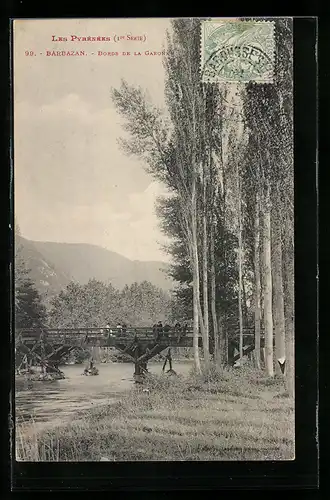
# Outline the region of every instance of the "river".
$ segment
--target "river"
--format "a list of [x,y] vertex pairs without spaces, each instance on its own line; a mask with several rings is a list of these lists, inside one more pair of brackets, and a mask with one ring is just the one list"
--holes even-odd
[[[82,375],[85,365],[64,365],[60,369],[64,372],[66,379],[48,382],[34,381],[28,381],[17,378],[15,385],[15,398],[16,420],[17,424],[21,424],[34,422],[34,426],[37,430],[62,424],[71,419],[77,411],[88,409],[94,406],[114,402],[125,392],[134,387],[133,372],[134,368],[132,364],[126,363],[109,363],[96,365],[99,370],[99,376],[86,376]],[[174,363],[173,367],[178,374],[188,374],[192,366],[192,361],[182,361]],[[161,374],[163,363],[150,362],[147,369],[152,373]]]

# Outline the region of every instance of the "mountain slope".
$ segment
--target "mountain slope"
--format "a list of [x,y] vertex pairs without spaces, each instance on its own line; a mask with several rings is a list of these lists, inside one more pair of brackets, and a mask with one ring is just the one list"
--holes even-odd
[[82,284],[93,278],[107,283],[111,282],[114,287],[121,288],[134,282],[149,281],[156,286],[165,290],[172,289],[173,283],[162,270],[166,270],[166,264],[159,262],[152,262],[133,261],[119,254],[95,245],[31,241],[20,237],[28,267],[32,269],[31,275],[35,277],[39,289],[43,290],[46,285],[41,282],[49,282],[49,290],[65,288],[70,278]]
[[30,276],[40,293],[45,297],[45,294],[49,300],[50,299],[61,291],[68,284],[71,279],[70,275],[66,274],[61,270],[56,268],[35,246],[32,242],[20,236],[16,235],[15,240],[15,246],[21,250],[21,254],[27,267],[30,271]]

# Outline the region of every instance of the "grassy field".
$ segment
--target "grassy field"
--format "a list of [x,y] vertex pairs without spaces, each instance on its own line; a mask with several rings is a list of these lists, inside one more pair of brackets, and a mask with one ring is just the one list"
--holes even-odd
[[108,406],[103,406],[77,415],[74,421],[56,428],[27,436],[17,429],[16,443],[18,460],[39,461],[122,461],[239,460],[294,460],[294,413],[293,402],[286,394],[283,381],[278,379],[270,380],[246,367],[238,370],[212,370],[199,376],[192,375],[186,378],[175,376],[149,376],[145,384],[134,388],[118,402]]

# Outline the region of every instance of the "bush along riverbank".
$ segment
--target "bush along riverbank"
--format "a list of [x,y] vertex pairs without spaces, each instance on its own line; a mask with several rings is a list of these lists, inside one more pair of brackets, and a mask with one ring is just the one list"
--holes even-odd
[[294,415],[293,400],[287,396],[282,379],[268,379],[262,373],[248,368],[221,370],[213,368],[198,376],[192,374],[188,377],[163,375],[163,376],[148,375],[144,385],[136,386],[117,403],[101,406],[76,415],[75,419],[63,426],[24,437],[18,427],[16,440],[18,460],[39,461],[106,461],[237,460],[294,460]]

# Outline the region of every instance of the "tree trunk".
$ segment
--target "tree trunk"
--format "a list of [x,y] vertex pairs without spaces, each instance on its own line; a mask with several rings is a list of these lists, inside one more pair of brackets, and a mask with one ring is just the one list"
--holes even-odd
[[210,256],[211,278],[211,308],[212,318],[214,337],[214,358],[217,364],[221,364],[221,350],[219,334],[218,327],[217,315],[216,310],[216,290],[215,267],[215,258],[214,251],[215,253],[214,242],[214,230],[215,232],[214,224],[211,225],[210,240]]
[[267,376],[274,377],[273,354],[273,328],[272,305],[272,281],[271,258],[271,225],[270,202],[270,189],[267,185],[265,196],[265,201],[263,209],[263,265],[264,297],[264,315],[265,337],[265,361]]
[[[228,365],[229,359],[228,353],[229,349],[228,334],[228,315],[226,309],[218,318],[219,336],[220,340],[219,344],[222,348],[221,347],[221,352],[223,360],[223,365]],[[225,164],[225,160],[224,149],[222,146],[221,150],[222,160],[221,164],[222,166],[223,191],[222,196],[222,210],[224,221],[228,220],[227,219],[227,178]],[[225,243],[223,249],[224,262],[226,269],[228,269],[227,248]],[[222,242],[225,238],[224,229],[224,225],[223,224],[222,231]],[[228,286],[227,285],[227,278],[225,277],[224,287]]]
[[240,183],[239,170],[237,166],[237,174],[238,196],[238,261],[239,283],[238,298],[239,320],[239,350],[240,362],[243,358],[243,324],[242,301],[242,239],[241,206],[241,194]]
[[[205,336],[205,329],[203,315],[203,311],[201,305],[200,296],[199,294],[198,303],[199,319],[200,331],[202,336],[203,342],[204,344]],[[199,275],[199,272],[198,273]],[[200,291],[200,288],[199,289]]]
[[285,241],[286,239],[284,264],[285,284],[285,316],[286,338],[286,380],[287,390],[290,396],[293,397],[295,389],[295,370],[294,366],[295,362],[294,357],[294,258],[293,237],[292,235],[293,229],[291,221],[287,217],[286,224],[286,234]]
[[225,334],[223,323],[224,325],[224,320],[223,316],[219,315],[218,318],[218,333],[219,331],[218,339],[219,359],[219,363],[223,365],[227,365],[228,363],[228,341],[226,333]]
[[[272,268],[273,290],[274,295],[273,298],[274,325],[275,333],[275,373],[281,376],[283,372],[282,372],[280,364],[285,368],[285,359],[286,355],[285,348],[285,325],[284,302],[284,297],[282,273],[282,248],[281,227],[277,216],[275,213],[272,222]],[[278,210],[278,204],[276,203],[276,207]]]
[[254,308],[255,330],[255,360],[256,368],[260,370],[261,366],[260,361],[260,352],[261,344],[260,346],[261,323],[260,295],[261,294],[260,271],[260,224],[259,213],[260,209],[259,200],[259,195],[257,192],[256,197],[255,227],[254,254],[255,278],[255,287]]
[[243,303],[242,301],[243,320],[243,325],[246,324],[246,323],[248,319],[248,314],[247,297],[246,292],[245,281],[243,273],[242,274],[242,297]]
[[193,178],[192,185],[192,200],[191,223],[192,245],[192,252],[193,288],[193,347],[195,367],[197,373],[201,373],[201,367],[200,363],[198,342],[199,334],[199,323],[200,289],[199,264],[197,241],[197,232],[196,193],[196,182]]
[[203,341],[204,361],[207,366],[209,363],[209,329],[208,290],[208,247],[207,228],[206,205],[206,187],[204,184],[204,191],[203,196],[204,200],[203,215],[203,272],[203,302],[204,324],[204,336]]

